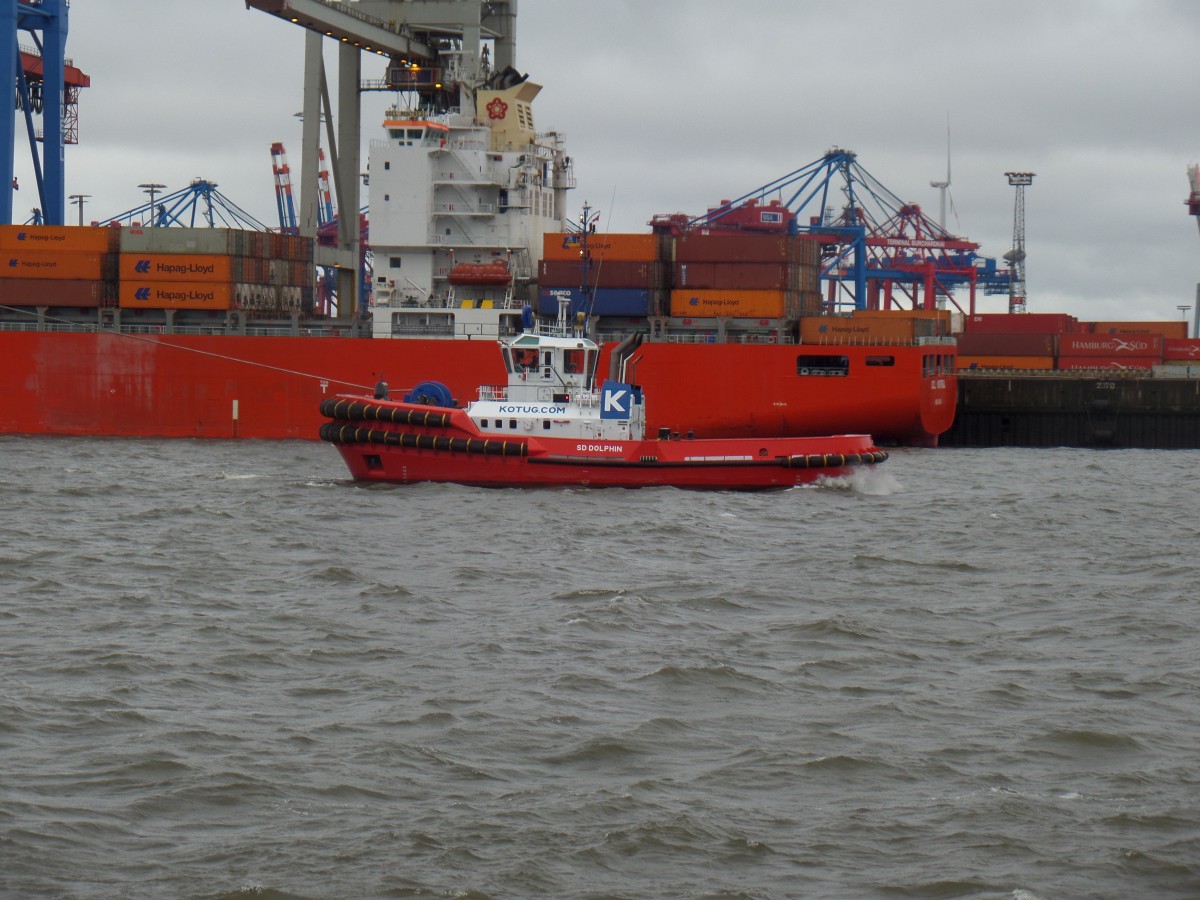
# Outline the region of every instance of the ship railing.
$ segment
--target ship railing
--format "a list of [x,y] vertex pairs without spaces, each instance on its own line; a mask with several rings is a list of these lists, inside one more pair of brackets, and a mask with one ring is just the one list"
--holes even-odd
[[394,322],[390,333],[394,336],[454,337],[454,324],[443,325],[433,324],[417,324],[401,322]]
[[491,204],[444,203],[446,204],[436,204],[433,209],[434,213],[440,215],[495,215],[497,211],[497,204]]
[[508,394],[507,387],[499,385],[480,385],[478,389],[478,393],[480,401],[503,401],[507,400]]

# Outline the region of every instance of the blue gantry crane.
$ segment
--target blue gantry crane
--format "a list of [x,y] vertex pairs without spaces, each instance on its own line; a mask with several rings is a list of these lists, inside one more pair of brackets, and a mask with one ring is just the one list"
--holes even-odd
[[684,230],[696,228],[768,228],[807,236],[822,244],[822,279],[827,292],[826,304],[831,311],[844,307],[866,309],[906,302],[913,307],[933,308],[944,298],[957,305],[952,292],[963,285],[970,287],[970,312],[974,311],[976,289],[981,288],[990,293],[1002,286],[1007,291],[1008,273],[997,270],[995,260],[978,254],[979,245],[949,232],[922,212],[919,205],[902,201],[859,163],[855,152],[835,147],[813,162],[733,200],[725,201],[702,215],[678,224]]
[[[37,197],[34,219],[51,225],[66,223],[65,145],[78,142],[77,102],[79,90],[90,85],[90,79],[69,61],[65,53],[68,30],[68,0],[0,0],[0,70],[16,80],[0,93],[0,224],[12,224],[15,198],[18,189],[15,166],[19,114],[32,159]],[[40,129],[34,118],[41,113]],[[18,39],[27,34],[28,44]]]

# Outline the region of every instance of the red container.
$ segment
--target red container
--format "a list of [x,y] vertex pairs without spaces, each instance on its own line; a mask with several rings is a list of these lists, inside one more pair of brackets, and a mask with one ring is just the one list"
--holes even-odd
[[1105,358],[1104,357],[1138,358],[1162,360],[1163,338],[1158,334],[1135,335],[1099,335],[1074,333],[1059,335],[1059,358],[1072,357]]
[[1200,362],[1200,338],[1165,338],[1163,344],[1163,359],[1172,361],[1183,360]]
[[1059,357],[1057,369],[1065,371],[1100,369],[1118,371],[1133,371],[1152,370],[1157,363],[1156,359],[1147,358],[1102,356],[1098,357]]
[[95,307],[105,305],[115,305],[116,286],[114,281],[49,279],[12,279],[4,282],[4,288],[0,295],[4,304],[13,306],[80,307]]
[[1030,313],[1018,314],[999,313],[973,315],[965,317],[964,330],[969,333],[1013,333],[1064,334],[1076,331],[1077,321],[1072,315],[1056,313]]
[[958,355],[981,356],[1012,356],[1051,357],[1057,354],[1057,336],[1052,334],[968,332],[958,336]]

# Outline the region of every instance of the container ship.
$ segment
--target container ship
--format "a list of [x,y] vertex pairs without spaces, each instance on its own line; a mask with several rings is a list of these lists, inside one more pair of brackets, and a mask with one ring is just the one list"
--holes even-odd
[[362,308],[329,315],[318,300],[313,239],[282,233],[138,224],[0,226],[0,377],[10,389],[0,413],[0,433],[169,437],[318,439],[322,399],[386,382],[396,392],[436,379],[463,405],[479,386],[503,380],[495,342],[516,334],[536,316],[564,317],[602,346],[601,367],[622,366],[655,401],[647,428],[705,438],[864,433],[885,444],[933,445],[954,421],[957,394],[955,341],[947,311],[868,311],[833,316],[820,291],[823,248],[779,205],[745,202],[717,222],[688,227],[676,216],[661,216],[636,235],[597,232],[585,205],[582,224],[568,223],[567,198],[575,179],[562,135],[534,127],[533,102],[541,88],[509,65],[490,67],[487,52],[465,53],[462,33],[420,63],[447,81],[406,93],[411,102],[388,111],[369,152],[369,238],[373,264]]

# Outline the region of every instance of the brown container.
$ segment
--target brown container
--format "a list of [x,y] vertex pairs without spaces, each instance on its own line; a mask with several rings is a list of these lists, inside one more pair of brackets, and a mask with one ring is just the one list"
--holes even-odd
[[1057,352],[1057,336],[1050,334],[1000,334],[968,332],[958,336],[957,341],[959,355],[989,356],[1032,357],[1054,357]]
[[[605,259],[590,265],[588,273],[589,286],[601,288],[624,288],[657,289],[662,287],[662,265],[657,262]],[[542,260],[539,265],[539,286],[557,288],[580,288],[583,273],[580,262],[578,258],[574,260]]]
[[909,319],[913,321],[913,333],[915,337],[949,336],[951,328],[951,314],[949,310],[903,309],[890,309],[888,310],[855,310],[851,315],[856,319],[871,319],[884,320]]
[[80,307],[94,307],[110,305],[115,300],[116,284],[110,280],[12,279],[5,281],[2,295],[4,304],[13,306]]
[[108,254],[92,252],[76,252],[45,250],[20,250],[0,251],[0,279],[18,279],[22,278],[80,280],[100,280],[112,273],[107,270]]
[[1165,338],[1176,339],[1182,339],[1187,337],[1188,325],[1186,321],[1180,320],[1148,321],[1144,322],[1128,321],[1112,321],[1080,322],[1081,326],[1088,326],[1088,333],[1099,335],[1131,335],[1158,334]]
[[115,252],[119,245],[120,229],[92,226],[0,225],[0,250],[30,250],[81,253],[102,253]]
[[120,282],[119,297],[120,308],[189,309],[208,309],[225,310],[231,308],[233,297],[233,286],[229,283],[220,283],[129,281]]
[[780,291],[801,289],[800,267],[785,263],[694,262],[679,262],[674,267],[675,289],[708,289],[727,290],[732,289]]
[[707,233],[700,231],[676,237],[674,244],[674,260],[677,264],[702,262],[785,263],[790,262],[788,235],[748,232]]
[[966,332],[1063,334],[1077,331],[1078,322],[1074,317],[1067,314],[1051,313],[1029,313],[1019,314],[997,313],[967,316],[964,323]]
[[1157,334],[1126,335],[1064,334],[1059,336],[1059,358],[1101,358],[1106,357],[1137,358],[1161,360],[1163,353],[1163,337]]
[[1055,366],[1054,356],[996,355],[964,355],[961,350],[961,343],[957,357],[957,368],[962,369],[1008,369],[1031,370],[1053,370]]
[[231,282],[233,278],[232,257],[224,255],[154,254],[128,253],[120,254],[119,273],[121,280],[172,282]]
[[789,315],[789,296],[796,296],[784,291],[748,290],[673,290],[670,295],[670,315],[678,317],[754,317],[777,318]]
[[[603,259],[647,262],[656,261],[660,258],[660,236],[652,234],[593,233],[587,236],[588,250],[594,262]],[[543,258],[553,260],[580,260],[582,246],[579,235],[566,233],[546,233],[543,239]]]

